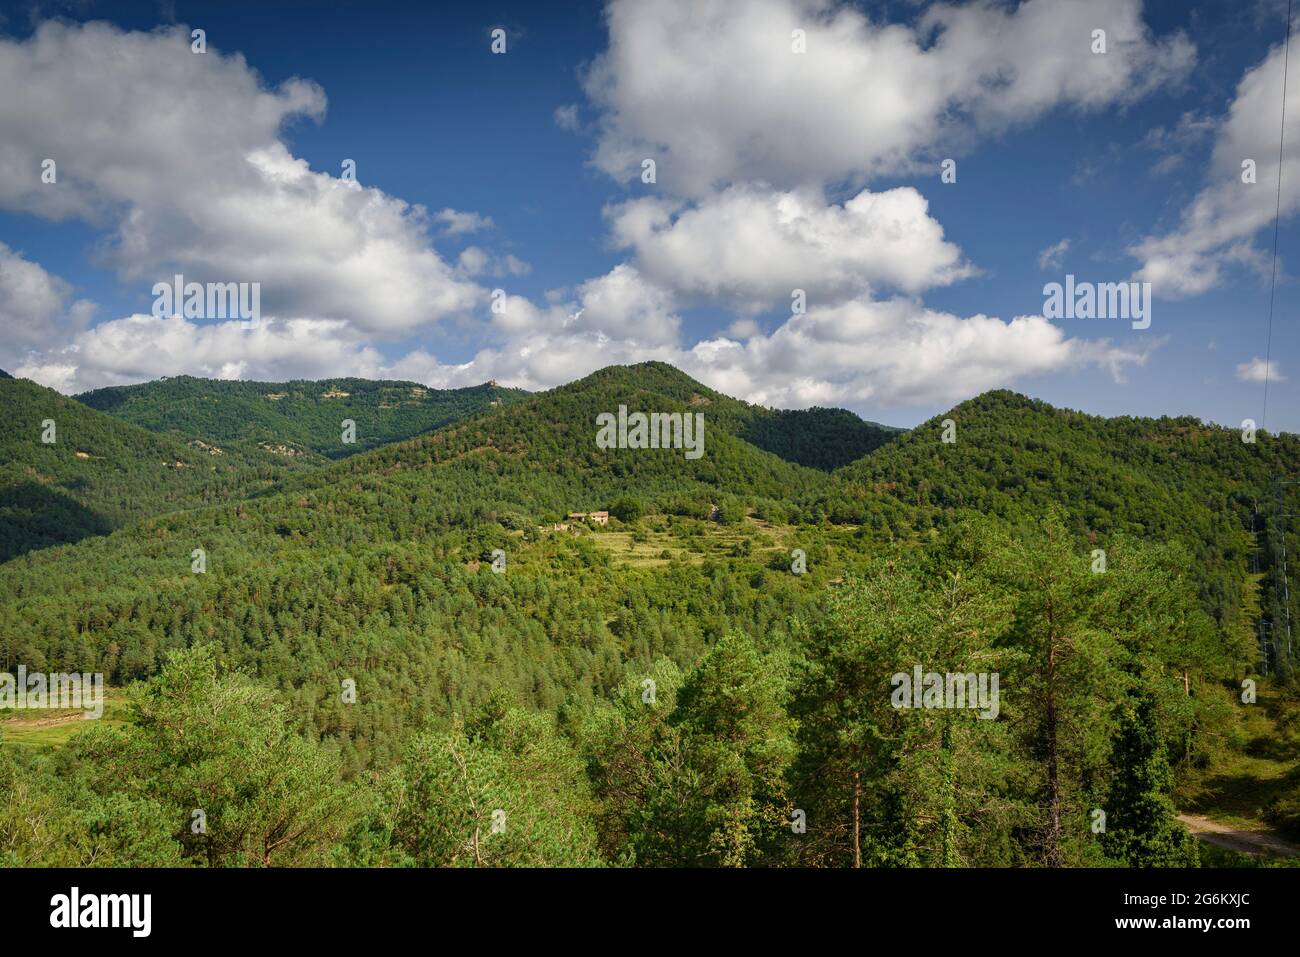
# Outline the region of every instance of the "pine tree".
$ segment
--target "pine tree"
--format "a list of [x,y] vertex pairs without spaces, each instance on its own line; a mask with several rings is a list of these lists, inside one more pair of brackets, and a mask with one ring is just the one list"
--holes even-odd
[[1144,694],[1134,707],[1125,708],[1115,740],[1112,761],[1115,771],[1107,804],[1106,830],[1102,840],[1108,854],[1132,867],[1195,867],[1200,862],[1196,841],[1178,821],[1170,795],[1172,776],[1157,719],[1154,698]]

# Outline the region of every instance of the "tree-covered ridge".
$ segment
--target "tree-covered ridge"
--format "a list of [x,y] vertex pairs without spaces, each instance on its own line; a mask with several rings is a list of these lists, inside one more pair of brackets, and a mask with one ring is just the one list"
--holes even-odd
[[[1097,420],[1001,393],[956,408],[957,444],[942,443],[941,418],[833,474],[791,464],[744,441],[745,409],[666,366],[615,368],[422,436],[288,477],[270,494],[144,521],[101,538],[26,555],[0,568],[0,668],[103,671],[114,685],[154,678],[134,731],[85,738],[59,771],[0,756],[0,859],[41,859],[20,823],[22,806],[97,808],[105,842],[137,814],[157,842],[113,845],[121,855],[140,845],[196,862],[255,863],[262,808],[223,807],[219,816],[251,828],[196,842],[173,820],[230,767],[286,794],[284,806],[320,824],[312,841],[285,847],[280,861],[388,864],[884,864],[1180,863],[1190,852],[1169,812],[1223,752],[1242,747],[1237,684],[1257,660],[1251,627],[1269,587],[1236,543],[1251,527],[1233,503],[1274,464],[1296,471],[1295,440],[1260,436],[1261,467],[1239,459],[1226,430],[1153,420]],[[1004,697],[999,719],[891,707],[889,675],[917,664],[944,671],[1001,671]],[[689,461],[679,449],[598,449],[596,416],[622,405],[633,411],[705,413],[705,456]],[[174,746],[177,722],[231,698],[241,705],[173,775],[148,755]],[[237,761],[245,740],[283,742],[289,764]],[[284,706],[267,729],[263,697],[209,671],[250,674]],[[552,529],[569,510],[612,510],[609,528]],[[522,824],[509,840],[480,846],[495,807]],[[1088,811],[1118,805],[1106,843],[1090,836]],[[81,817],[51,812],[44,820],[82,840]],[[898,485],[870,473],[881,456],[894,456]],[[168,655],[197,648],[208,660],[185,659],[167,676]],[[303,781],[302,803],[288,800],[285,779]],[[810,822],[801,839],[789,827],[796,809]],[[1271,810],[1283,824],[1298,810],[1282,800]],[[192,548],[207,552],[206,573],[192,571]],[[1043,704],[1050,696],[1060,708],[1052,731]],[[1094,547],[1106,549],[1107,570],[1096,572]],[[1008,470],[1034,480],[999,486]]]
[[[1203,603],[1226,628],[1249,629],[1244,591],[1252,560],[1257,571],[1270,574],[1271,551],[1278,545],[1266,535],[1274,480],[1300,476],[1300,442],[1295,435],[1258,434],[1254,443],[1243,442],[1241,431],[1206,424],[1195,418],[1105,418],[1063,409],[1004,390],[978,396],[920,425],[895,442],[835,473],[847,492],[840,516],[887,523],[898,534],[929,532],[977,512],[1014,523],[1059,506],[1078,542],[1104,548],[1108,539],[1123,534],[1182,544],[1193,558],[1189,571],[1196,577]],[[955,425],[955,442],[943,442],[944,422]]]
[[609,367],[594,373],[588,380],[595,382],[634,381],[637,387],[690,405],[693,412],[706,412],[706,418],[717,427],[791,463],[828,471],[851,462],[892,440],[905,430],[866,421],[848,410],[817,407],[801,410],[772,409],[738,400],[706,387],[667,363],[650,361],[626,367]]
[[[749,407],[707,389],[668,366],[672,376],[662,376],[659,363],[630,367],[612,367],[578,381],[446,428],[351,458],[317,474],[302,476],[285,485],[287,495],[311,491],[330,498],[353,496],[361,489],[392,491],[422,500],[439,528],[503,519],[515,526],[555,521],[572,511],[607,510],[626,497],[648,510],[708,518],[716,506],[724,520],[735,520],[758,502],[780,511],[779,501],[824,493],[834,482],[826,473],[787,462],[736,436],[749,423]],[[616,412],[621,404],[631,411],[704,415],[704,456],[688,460],[681,449],[601,449],[596,443],[598,415]],[[446,469],[448,478],[426,474]],[[347,509],[336,501],[330,509]]]
[[12,379],[13,377],[8,373],[3,370],[0,370],[0,379]]
[[[317,381],[297,380],[280,383],[208,379],[180,376],[137,385],[103,388],[75,396],[80,402],[144,428],[213,443],[243,442],[315,453],[335,459],[420,434],[523,398],[528,393],[487,383],[472,388],[437,390],[412,382],[345,378]],[[342,421],[349,419],[355,423],[355,442],[343,443]]]
[[[31,554],[0,571],[1,620],[11,623],[0,657],[99,669],[116,682],[154,674],[167,650],[202,640],[220,640],[234,662],[300,690],[317,731],[344,734],[354,767],[390,754],[411,716],[473,706],[497,683],[506,681],[535,706],[556,706],[570,689],[608,690],[622,678],[627,662],[666,654],[687,662],[731,624],[784,631],[782,616],[798,608],[830,571],[766,580],[772,553],[736,553],[744,578],[722,575],[699,595],[700,578],[685,567],[626,575],[612,567],[608,554],[578,537],[549,533],[549,524],[572,511],[626,505],[668,516],[685,549],[714,519],[739,527],[752,488],[769,503],[798,488],[816,489],[832,481],[825,473],[792,465],[708,426],[705,457],[691,462],[678,450],[602,450],[595,447],[596,415],[623,402],[634,408],[670,410],[676,400],[632,387],[634,374],[566,387],[429,435],[363,454],[286,482],[282,492],[201,511],[157,518],[85,546],[88,551]],[[331,702],[328,676],[367,648],[376,649],[368,670],[379,683],[426,689],[396,708],[387,691],[369,695],[360,708],[340,713]],[[498,578],[479,565],[497,547],[507,551],[511,573]],[[206,549],[208,573],[193,575],[188,558],[194,548]],[[826,544],[808,541],[813,555],[825,554]],[[672,593],[670,606],[649,612]]]
[[[927,506],[923,496],[948,475],[939,465],[920,470],[936,454],[968,455],[970,465],[955,476],[978,491],[994,487],[1004,469],[1025,471],[1014,457],[1003,466],[996,459],[1016,444],[1009,422],[1026,420],[1022,405],[999,396],[982,420],[969,404],[955,411],[967,424],[956,446],[943,445],[934,433],[928,450],[917,437],[922,430],[833,476],[783,462],[722,430],[743,427],[725,397],[717,398],[676,370],[651,364],[604,370],[578,382],[445,429],[287,479],[277,494],[147,523],[103,543],[103,558],[85,556],[85,569],[106,561],[125,572],[120,581],[130,587],[188,574],[188,562],[176,563],[194,547],[235,551],[220,567],[243,574],[266,569],[282,576],[306,558],[312,575],[330,576],[331,555],[350,566],[379,560],[383,543],[425,542],[446,560],[479,560],[492,548],[563,518],[570,511],[612,509],[632,519],[643,512],[697,522],[743,525],[745,514],[806,529],[811,540],[828,540],[822,521],[865,545],[893,538],[905,541],[955,518],[959,508]],[[1162,535],[1209,556],[1190,569],[1217,621],[1242,636],[1247,531],[1194,501],[1178,501],[1177,523],[1165,517]],[[597,449],[595,416],[625,403],[632,410],[687,411],[700,408],[699,396],[706,399],[706,455],[692,462],[677,450]],[[1084,457],[1081,465],[1056,464],[1061,499],[1078,505],[1067,511],[1081,547],[1121,533],[1148,535],[1148,526],[1130,519],[1148,513],[1155,486],[1135,471],[1128,479],[1141,498],[1104,499],[1098,511],[1083,490],[1108,479],[1102,461]],[[67,557],[33,556],[11,572],[12,596],[66,596]],[[1015,522],[1053,504],[1054,496],[1028,497],[1012,488],[990,501],[975,499],[964,506]],[[1044,409],[1033,448],[1055,448],[1078,444],[1077,425],[1094,422]],[[917,489],[918,504],[856,476],[883,455],[895,456],[902,480]],[[30,646],[43,652],[68,639],[64,623]],[[1194,535],[1189,518],[1224,534],[1207,542]],[[103,588],[103,574],[86,578],[86,588]],[[841,517],[850,508],[862,509],[861,523]],[[1229,496],[1237,479],[1211,486]]]
[[0,380],[0,405],[9,426],[0,435],[0,562],[33,550],[105,533],[159,513],[225,502],[269,487],[293,469],[293,463],[261,449],[235,446],[218,455],[170,436],[161,436],[93,410],[50,389],[22,379]]

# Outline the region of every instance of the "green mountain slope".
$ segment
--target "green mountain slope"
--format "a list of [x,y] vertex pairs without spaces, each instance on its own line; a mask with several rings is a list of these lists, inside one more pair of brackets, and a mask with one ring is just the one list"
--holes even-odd
[[[1300,473],[1300,444],[1294,435],[1273,436],[1261,433],[1256,444],[1244,444],[1238,431],[1205,424],[1195,418],[1103,418],[1063,409],[1007,391],[995,391],[971,399],[921,425],[893,443],[834,473],[845,487],[845,512],[903,534],[940,527],[976,512],[1013,522],[1059,507],[1079,540],[1104,549],[1107,540],[1122,533],[1157,541],[1178,541],[1190,551],[1203,600],[1219,621],[1241,624],[1249,553],[1263,544],[1263,518],[1254,516],[1256,500],[1266,514],[1270,485],[1275,478]],[[956,442],[942,442],[944,420],[955,423]]]
[[[611,367],[522,402],[441,430],[359,456],[319,476],[302,478],[294,487],[346,487],[349,481],[382,479],[421,494],[438,494],[419,491],[421,471],[454,465],[456,474],[476,487],[472,514],[452,505],[441,513],[445,522],[461,522],[514,509],[532,521],[608,507],[627,494],[645,499],[649,507],[708,517],[711,505],[754,506],[764,499],[773,501],[825,491],[834,484],[825,473],[787,462],[741,439],[760,410],[709,390],[681,372],[656,362],[629,367]],[[598,415],[617,414],[620,405],[629,411],[704,415],[704,455],[690,460],[681,449],[602,449],[597,446]]]
[[[526,393],[488,383],[467,389],[433,390],[413,382],[342,379],[272,383],[204,379],[181,376],[138,385],[105,388],[77,395],[79,402],[152,431],[175,434],[212,443],[247,442],[297,452],[309,451],[336,459],[425,432],[523,398]],[[355,443],[342,442],[342,422],[349,419],[355,423]]]
[[750,404],[710,389],[674,367],[662,362],[652,361],[625,367],[608,367],[581,381],[596,384],[609,382],[615,389],[635,380],[636,387],[690,406],[692,410],[705,412],[711,425],[791,463],[826,470],[849,463],[901,435],[904,430],[865,421],[848,410],[815,407],[807,410],[778,410]]
[[[393,758],[404,728],[428,714],[468,713],[501,686],[532,706],[554,709],[569,698],[602,695],[662,656],[686,665],[732,628],[778,641],[798,619],[817,619],[830,582],[866,568],[892,538],[923,545],[963,511],[982,511],[1016,527],[1060,506],[1081,544],[1109,547],[1121,532],[1184,544],[1199,560],[1190,569],[1226,643],[1243,651],[1249,642],[1246,495],[1272,468],[1300,464],[1296,442],[1262,436],[1260,446],[1242,451],[1231,445],[1232,433],[1183,420],[1100,420],[996,392],[948,412],[959,424],[957,445],[943,445],[937,419],[831,474],[784,461],[739,437],[755,418],[751,407],[710,391],[669,366],[616,367],[431,433],[286,477],[277,491],[223,506],[153,518],[104,538],[27,555],[0,568],[0,654],[52,668],[101,670],[114,682],[156,673],[168,648],[216,640],[227,659],[285,690],[305,726],[339,743],[354,770]],[[704,414],[704,456],[689,461],[680,449],[598,449],[596,417],[623,405],[630,410]],[[631,501],[647,519],[578,534],[550,529],[567,512],[614,508]],[[362,691],[356,707],[339,705],[338,682],[352,678]],[[808,574],[790,574],[793,548],[806,551]],[[207,572],[194,575],[189,560],[194,548],[206,550]],[[507,558],[506,573],[493,575],[489,562],[496,548]]]
[[[0,568],[0,652],[50,667],[78,662],[118,682],[155,673],[166,649],[216,639],[230,660],[289,690],[315,732],[340,738],[358,767],[392,756],[401,728],[419,716],[475,706],[496,686],[508,685],[538,705],[553,707],[570,694],[600,694],[622,681],[628,663],[666,655],[687,662],[729,627],[740,624],[775,635],[788,630],[790,614],[822,589],[832,566],[815,566],[811,575],[764,578],[769,556],[741,517],[747,507],[781,504],[787,496],[830,495],[835,481],[824,472],[785,462],[726,431],[745,424],[733,399],[709,399],[688,376],[615,368],[452,426],[291,477],[279,492],[217,507],[153,518],[105,538],[27,555]],[[624,568],[592,535],[550,531],[550,522],[572,511],[608,508],[631,496],[652,511],[673,513],[673,559],[642,570]],[[705,411],[705,454],[695,461],[675,449],[598,449],[596,416],[622,404],[635,411]],[[709,529],[736,528],[725,546],[747,570],[742,579],[700,570],[693,549],[711,550]],[[356,709],[339,708],[336,682],[350,676],[359,681],[363,699]],[[508,557],[509,573],[496,576],[484,562],[499,547]],[[196,547],[206,550],[207,572],[194,574],[190,556]]]
[[153,433],[92,410],[76,401],[24,379],[0,379],[0,405],[9,426],[0,433],[0,562],[31,550],[102,534],[152,515],[218,503],[269,487],[290,472],[294,464],[262,450],[233,448],[217,452]]
[[[252,747],[275,755],[258,766],[284,774],[275,809],[300,792],[302,748],[280,735],[303,733],[329,782],[358,788],[357,814],[375,814],[358,834],[331,800],[313,815],[332,863],[446,863],[421,842],[444,802],[461,800],[466,768],[494,768],[491,789],[534,787],[554,769],[565,769],[564,805],[597,830],[603,860],[651,865],[731,862],[847,866],[851,863],[1041,865],[1050,805],[1044,754],[1057,753],[1066,864],[1192,862],[1173,810],[1257,745],[1244,728],[1240,678],[1254,673],[1253,629],[1269,579],[1268,548],[1250,575],[1251,504],[1274,471],[1298,471],[1300,448],[1290,435],[1242,448],[1238,434],[1190,420],[1097,419],[1000,392],[977,398],[831,473],[790,463],[742,438],[759,413],[657,363],[605,371],[411,439],[289,475],[264,495],[145,519],[106,536],[26,554],[0,566],[0,659],[39,671],[100,671],[113,686],[159,673],[170,651],[202,645],[149,691],[148,718],[112,734],[80,733],[46,766],[13,779],[45,783],[0,806],[0,821],[28,822],[34,801],[81,812],[102,794],[164,796],[169,809],[158,830],[188,841],[187,813],[206,799],[175,766],[201,771],[204,793],[220,792]],[[999,717],[897,709],[889,675],[915,668],[1002,675]],[[599,449],[596,417],[618,409],[705,415],[704,456],[691,461],[678,449]],[[1126,843],[1124,807],[1158,808],[1154,843]],[[552,527],[568,511],[609,508],[628,517],[604,527]],[[1283,716],[1267,749],[1280,779],[1296,761]],[[1085,809],[1117,805],[1106,843],[1090,837]],[[58,843],[21,839],[15,861],[38,860]],[[216,663],[267,687],[214,683]],[[784,827],[790,807],[807,808],[807,835]],[[93,423],[164,441],[82,407]],[[1090,568],[1093,547],[1109,552],[1105,575]],[[1265,812],[1283,824],[1295,815],[1284,801]],[[942,443],[942,420],[957,423],[957,443]],[[193,549],[205,551],[206,570],[194,571]],[[59,775],[86,774],[78,791]],[[863,844],[845,840],[858,820]]]

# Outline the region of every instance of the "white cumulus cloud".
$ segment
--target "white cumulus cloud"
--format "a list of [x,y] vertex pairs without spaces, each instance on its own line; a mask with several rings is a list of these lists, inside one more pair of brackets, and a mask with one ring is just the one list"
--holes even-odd
[[[0,89],[26,93],[0,97],[0,207],[56,219],[76,216],[109,231],[99,249],[99,259],[145,289],[177,272],[196,282],[261,282],[263,310],[271,315],[346,319],[377,334],[397,334],[477,306],[483,291],[459,275],[430,246],[428,212],[381,191],[312,170],[290,152],[280,136],[285,125],[300,118],[321,119],[326,97],[316,84],[293,78],[270,90],[239,54],[193,53],[185,27],[128,33],[106,23],[73,24],[48,20],[27,40],[0,38]],[[41,182],[42,161],[56,162],[57,183]]]
[[339,320],[265,319],[253,330],[242,329],[240,321],[200,324],[179,317],[161,318],[139,314],[99,324],[77,335],[69,346],[31,356],[12,373],[69,393],[181,374],[213,378],[238,378],[276,381],[297,378],[310,379],[341,375],[378,376],[383,370],[383,358],[350,324]]
[[87,299],[72,300],[72,290],[69,284],[0,242],[0,361],[7,369],[24,358],[28,350],[39,348],[84,328],[94,315],[95,305]]
[[634,250],[638,268],[657,283],[684,296],[721,299],[754,311],[790,302],[793,289],[803,289],[810,299],[838,300],[876,286],[890,286],[910,293],[953,282],[973,273],[956,245],[945,241],[943,227],[929,215],[926,198],[909,186],[878,192],[863,190],[841,205],[828,205],[820,189],[781,191],[754,185],[737,185],[690,205],[650,198],[630,201],[607,210],[616,243]]
[[1266,360],[1257,356],[1245,363],[1240,364],[1235,368],[1238,379],[1249,382],[1258,382],[1271,381],[1276,382],[1285,381],[1278,364],[1275,360]]
[[[613,0],[606,7],[610,43],[585,75],[587,96],[602,112],[595,165],[619,179],[632,178],[644,158],[656,158],[658,185],[669,192],[699,196],[732,182],[761,180],[783,188],[914,170],[961,151],[973,136],[1031,121],[1060,105],[1091,111],[1128,103],[1184,78],[1195,61],[1195,49],[1181,32],[1156,39],[1143,22],[1141,0],[1029,0],[1013,7],[988,0],[963,5],[933,4],[910,24],[878,22],[854,5],[828,0]],[[1106,30],[1106,54],[1092,53],[1092,30]],[[792,33],[804,30],[807,53],[792,52]]]

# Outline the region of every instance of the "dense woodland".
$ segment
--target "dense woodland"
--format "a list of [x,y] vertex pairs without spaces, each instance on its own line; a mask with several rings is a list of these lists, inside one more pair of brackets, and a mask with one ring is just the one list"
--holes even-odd
[[[17,865],[1130,866],[1195,865],[1201,853],[1174,813],[1209,787],[1210,768],[1251,748],[1241,681],[1254,678],[1272,701],[1271,751],[1293,769],[1263,810],[1271,824],[1300,838],[1300,685],[1275,588],[1282,545],[1273,501],[1297,513],[1300,447],[1296,436],[1242,435],[1192,419],[1100,419],[1005,392],[987,393],[905,433],[839,411],[775,412],[725,397],[662,363],[607,368],[573,384],[531,396],[490,386],[415,397],[415,383],[218,383],[182,378],[67,398],[19,379],[0,383],[10,429],[3,446],[0,671],[101,671],[115,690],[122,720],[88,722],[59,748],[18,747],[0,734],[0,863]],[[596,415],[618,409],[705,414],[705,452],[596,448]],[[1000,675],[1000,713],[894,707],[890,676],[914,669]],[[357,422],[358,452],[338,461],[340,418]],[[570,511],[610,510],[608,528],[564,521]],[[41,442],[43,420],[56,420],[57,442]],[[942,441],[943,419],[956,423],[956,442]]]
[[[376,381],[352,378],[276,383],[201,379],[180,375],[141,385],[104,388],[76,396],[79,402],[149,430],[216,443],[259,442],[336,459],[425,432],[521,398],[527,393],[489,383],[466,389],[436,390],[408,381]],[[356,424],[354,442],[342,442],[341,422],[348,418]]]
[[33,550],[105,533],[157,514],[224,502],[269,488],[295,468],[295,462],[254,446],[230,447],[216,455],[181,438],[156,434],[98,413],[71,399],[31,382],[7,377],[0,381],[0,406],[11,426],[0,433],[0,562]]

